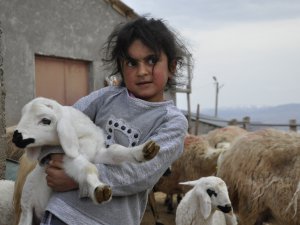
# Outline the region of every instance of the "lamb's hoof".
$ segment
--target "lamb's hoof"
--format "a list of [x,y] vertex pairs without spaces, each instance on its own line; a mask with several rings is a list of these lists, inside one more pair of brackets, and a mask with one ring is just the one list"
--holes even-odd
[[150,160],[156,156],[160,149],[160,146],[153,141],[151,139],[150,141],[146,143],[143,149],[143,154],[144,158],[146,161]]
[[95,201],[99,204],[103,202],[108,201],[111,199],[112,195],[112,191],[110,187],[108,186],[99,186],[95,189],[94,193]]

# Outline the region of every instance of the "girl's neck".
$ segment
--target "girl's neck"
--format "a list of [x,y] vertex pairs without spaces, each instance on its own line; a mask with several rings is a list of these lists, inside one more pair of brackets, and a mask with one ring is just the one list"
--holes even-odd
[[[133,98],[136,98],[136,96],[131,92],[127,89],[128,93],[129,96]],[[167,100],[164,99],[160,102],[165,102]]]
[[134,94],[128,90],[128,93],[130,97],[136,98]]

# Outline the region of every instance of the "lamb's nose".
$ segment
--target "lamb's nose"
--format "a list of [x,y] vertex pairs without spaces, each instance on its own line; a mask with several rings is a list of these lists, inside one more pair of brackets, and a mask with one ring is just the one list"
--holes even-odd
[[232,208],[231,204],[226,204],[225,206],[221,206],[219,205],[218,207],[221,211],[225,213],[229,213],[232,209]]
[[13,134],[12,142],[15,143],[23,139],[22,136],[23,135],[19,132],[17,131],[19,130],[15,130]]
[[25,140],[22,134],[22,133],[17,130],[15,130],[13,134],[12,142],[18,147],[21,148],[25,148],[30,144],[34,143],[35,141],[35,139],[33,138],[25,138]]

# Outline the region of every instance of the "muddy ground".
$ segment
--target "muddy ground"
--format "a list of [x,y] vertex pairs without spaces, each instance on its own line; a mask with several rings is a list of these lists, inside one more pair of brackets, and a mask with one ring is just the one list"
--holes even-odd
[[[171,214],[167,212],[167,208],[164,204],[165,198],[165,194],[161,193],[162,192],[157,192],[156,194],[155,192],[155,197],[157,204],[158,211],[160,219],[160,223],[161,222],[165,225],[175,225],[175,209],[173,213],[171,213]],[[150,209],[149,205],[148,205],[144,216],[142,221],[141,225],[155,225],[155,220],[153,215]]]

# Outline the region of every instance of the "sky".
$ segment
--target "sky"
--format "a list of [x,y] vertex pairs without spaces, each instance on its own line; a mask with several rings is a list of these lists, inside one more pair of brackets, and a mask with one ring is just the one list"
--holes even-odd
[[[191,110],[196,113],[198,103],[201,109],[215,108],[216,102],[216,83],[213,79],[215,76],[219,84],[218,107],[229,107],[274,106],[293,103],[300,103],[300,0],[294,0],[172,0],[121,0],[140,15],[146,15],[162,19],[180,34],[192,54],[194,67],[192,77],[192,93],[190,94]],[[177,106],[182,109],[187,109],[187,95],[182,93],[177,95]]]

